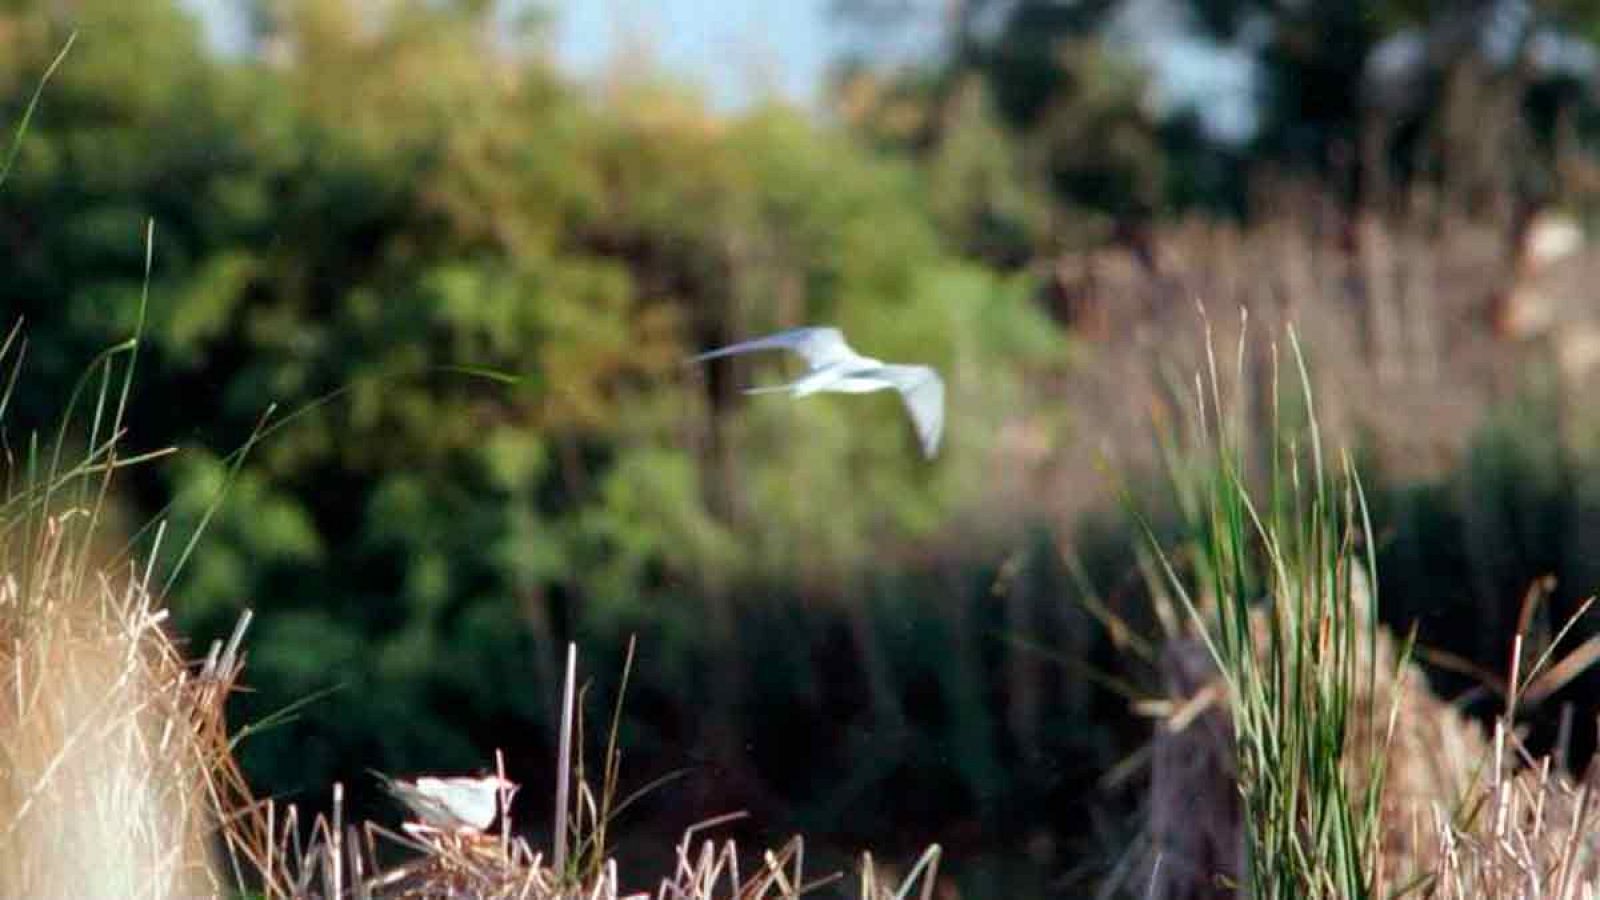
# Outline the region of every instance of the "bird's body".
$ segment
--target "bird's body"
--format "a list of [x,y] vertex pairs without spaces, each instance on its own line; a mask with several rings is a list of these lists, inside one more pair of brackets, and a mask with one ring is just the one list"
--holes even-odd
[[410,780],[390,778],[379,773],[372,773],[378,776],[386,789],[397,799],[401,801],[422,824],[438,830],[483,832],[492,822],[499,808],[502,792],[508,797],[517,790],[517,785],[496,776],[476,777],[441,777],[425,776]]
[[944,384],[938,374],[928,366],[891,364],[859,354],[849,347],[840,331],[831,327],[802,327],[713,350],[695,357],[694,362],[766,349],[783,349],[798,353],[808,364],[811,370],[795,381],[783,385],[745,389],[747,393],[785,392],[800,397],[822,392],[867,393],[892,388],[900,392],[917,432],[924,454],[930,458],[937,453],[941,441],[944,415]]

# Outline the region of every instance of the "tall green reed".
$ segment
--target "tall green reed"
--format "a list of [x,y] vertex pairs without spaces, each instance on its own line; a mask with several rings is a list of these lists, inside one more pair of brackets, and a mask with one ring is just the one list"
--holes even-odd
[[[1207,648],[1225,687],[1232,723],[1243,818],[1243,887],[1249,896],[1365,898],[1373,895],[1379,872],[1379,804],[1385,776],[1382,751],[1358,759],[1351,742],[1360,716],[1388,715],[1356,700],[1372,697],[1376,676],[1376,579],[1371,520],[1361,482],[1347,454],[1330,463],[1322,443],[1311,379],[1294,329],[1287,331],[1295,390],[1283,392],[1278,345],[1271,346],[1265,435],[1252,435],[1247,425],[1245,329],[1241,328],[1231,396],[1226,395],[1208,322],[1206,368],[1193,381],[1194,415],[1189,447],[1164,446],[1168,472],[1187,537],[1178,547],[1164,547],[1149,523],[1128,501],[1155,561],[1158,581],[1152,588],[1176,607],[1168,620],[1185,621]],[[1384,734],[1383,720],[1374,719],[1365,734]]]

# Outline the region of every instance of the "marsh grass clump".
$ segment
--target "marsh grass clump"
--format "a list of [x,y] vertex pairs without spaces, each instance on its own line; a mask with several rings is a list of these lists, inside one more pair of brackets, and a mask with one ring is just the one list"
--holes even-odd
[[[0,896],[204,896],[224,893],[226,881],[215,845],[247,837],[250,825],[235,814],[250,796],[232,756],[223,709],[241,663],[239,648],[249,617],[241,621],[230,643],[216,646],[203,663],[191,665],[176,648],[152,585],[153,571],[105,548],[109,485],[116,470],[163,454],[125,455],[121,452],[125,409],[138,343],[130,341],[106,351],[88,370],[70,399],[53,443],[30,436],[24,449],[9,448],[0,461]],[[27,345],[19,322],[0,342],[0,425],[17,385]]]
[[[0,618],[4,632],[4,701],[0,701],[0,731],[4,762],[0,770],[0,808],[6,812],[0,831],[0,892],[8,896],[170,896],[190,892],[205,882],[210,851],[204,839],[217,820],[197,798],[207,766],[209,720],[220,709],[205,696],[217,673],[195,678],[170,652],[171,644],[155,634],[163,619],[146,605],[144,584],[129,577],[121,589],[99,578],[87,594],[71,594],[55,578],[27,590],[14,576],[0,583]],[[59,520],[50,525],[56,537],[64,530]],[[172,866],[155,864],[171,851]]]
[[[1224,703],[1233,747],[1215,762],[1236,785],[1242,832],[1237,860],[1230,860],[1225,828],[1207,861],[1225,881],[1237,879],[1252,897],[1372,897],[1379,876],[1380,806],[1385,774],[1381,753],[1353,772],[1346,753],[1361,716],[1372,719],[1363,730],[1382,735],[1392,711],[1357,707],[1357,694],[1372,696],[1379,661],[1373,648],[1375,604],[1354,601],[1357,583],[1375,585],[1370,522],[1360,481],[1346,456],[1331,466],[1322,447],[1309,375],[1293,330],[1288,340],[1300,390],[1280,395],[1277,348],[1272,355],[1270,418],[1275,429],[1262,454],[1246,438],[1239,399],[1226,404],[1214,350],[1208,336],[1206,372],[1195,379],[1195,454],[1168,452],[1189,539],[1176,551],[1163,548],[1148,521],[1138,516],[1160,576],[1157,592],[1176,609],[1161,619],[1205,648],[1186,680],[1203,682],[1208,661],[1220,680],[1198,693],[1182,717],[1191,722],[1213,702]],[[1243,329],[1233,384],[1246,385]],[[1182,858],[1166,861],[1171,878],[1190,878]],[[1229,815],[1226,794],[1216,815]]]
[[[1270,439],[1250,441],[1236,395],[1227,398],[1209,339],[1206,370],[1195,380],[1187,446],[1165,439],[1163,448],[1183,527],[1181,541],[1163,543],[1137,509],[1156,620],[1166,629],[1155,661],[1167,700],[1150,704],[1158,723],[1150,754],[1151,786],[1138,853],[1144,878],[1121,875],[1109,884],[1152,897],[1560,897],[1591,896],[1600,884],[1600,857],[1591,777],[1567,774],[1561,737],[1551,757],[1530,753],[1517,722],[1525,702],[1541,703],[1600,658],[1600,637],[1566,651],[1562,645],[1594,603],[1585,603],[1535,651],[1524,646],[1548,584],[1529,592],[1512,639],[1511,673],[1484,685],[1506,702],[1490,733],[1432,692],[1414,657],[1414,635],[1396,638],[1378,624],[1372,529],[1361,482],[1346,456],[1330,475],[1319,434],[1310,378],[1295,334],[1288,332],[1297,390],[1280,395],[1277,349],[1271,354]],[[1245,357],[1241,348],[1232,384],[1246,384]]]
[[[182,658],[164,629],[165,614],[152,601],[145,578],[129,570],[116,579],[98,572],[91,583],[73,592],[61,573],[28,590],[16,577],[0,579],[0,629],[6,633],[0,659],[5,671],[0,713],[0,895],[21,897],[112,896],[141,897],[212,896],[224,893],[225,880],[215,845],[218,835],[242,836],[246,825],[228,819],[246,792],[232,756],[223,716],[224,701],[239,670],[236,643],[195,668]],[[71,524],[51,521],[42,554],[56,550]]]

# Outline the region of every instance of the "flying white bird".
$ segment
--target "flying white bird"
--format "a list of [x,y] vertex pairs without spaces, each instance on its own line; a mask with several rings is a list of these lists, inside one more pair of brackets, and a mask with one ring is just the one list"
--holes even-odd
[[483,832],[492,822],[499,807],[499,798],[504,791],[507,802],[518,788],[516,784],[495,775],[483,777],[420,777],[414,780],[393,779],[374,772],[389,792],[404,804],[421,823],[435,829],[457,832],[466,831]]
[[899,391],[914,425],[925,456],[931,458],[939,450],[944,420],[944,382],[932,368],[920,365],[898,365],[859,355],[847,345],[841,332],[835,327],[799,327],[762,338],[737,343],[695,356],[693,362],[766,349],[782,349],[794,352],[803,358],[810,370],[797,380],[784,385],[746,389],[745,393],[786,392],[798,397],[824,391],[864,393],[893,388]]

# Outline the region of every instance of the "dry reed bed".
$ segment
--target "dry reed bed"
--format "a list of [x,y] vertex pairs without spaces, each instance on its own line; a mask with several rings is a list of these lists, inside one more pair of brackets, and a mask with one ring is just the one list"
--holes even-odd
[[15,897],[141,897],[212,896],[227,890],[212,842],[217,833],[234,842],[248,835],[244,823],[229,819],[246,789],[230,753],[222,709],[240,666],[237,643],[217,648],[198,668],[185,663],[164,629],[166,615],[152,599],[146,571],[88,575],[72,560],[73,544],[61,519],[47,519],[29,571],[0,571],[0,895]]
[[[1098,481],[1082,477],[1106,454],[1131,469],[1160,467],[1149,438],[1151,415],[1173,419],[1194,402],[1186,374],[1202,369],[1205,340],[1196,304],[1204,302],[1220,345],[1234,342],[1239,310],[1247,308],[1255,333],[1277,333],[1290,321],[1300,333],[1316,383],[1322,428],[1330,443],[1370,450],[1381,471],[1395,478],[1432,478],[1454,467],[1482,424],[1484,410],[1515,395],[1531,367],[1551,367],[1600,339],[1589,293],[1573,294],[1569,286],[1600,280],[1600,246],[1581,249],[1556,272],[1518,273],[1505,224],[1451,220],[1352,220],[1332,202],[1295,195],[1279,200],[1277,213],[1248,228],[1209,220],[1184,221],[1154,228],[1146,247],[1151,266],[1121,245],[1064,254],[1041,271],[1045,284],[1040,300],[1080,336],[1078,361],[1053,389],[1070,411],[1066,433],[1052,443],[1039,423],[1013,423],[992,466],[996,483],[1029,510],[1048,497],[1048,513],[1067,526],[1110,499]],[[1497,333],[1494,304],[1520,286],[1525,303],[1539,302],[1550,326],[1534,336]],[[1264,343],[1252,348],[1246,371],[1252,384],[1265,385],[1268,365]],[[1265,434],[1265,397],[1248,398],[1257,430]],[[1570,396],[1581,398],[1596,376],[1591,372],[1567,385]]]
[[[727,820],[721,818],[690,829],[676,847],[674,869],[651,891],[627,891],[615,861],[608,858],[584,873],[558,866],[507,829],[498,835],[398,833],[371,822],[340,827],[338,811],[329,818],[318,818],[307,848],[294,847],[286,829],[278,848],[283,872],[295,874],[274,893],[296,897],[410,898],[449,897],[546,900],[776,900],[807,895],[822,887],[842,887],[845,881],[839,872],[810,877],[805,871],[805,841],[798,835],[778,849],[766,851],[749,867],[734,842],[697,839],[698,834]],[[870,854],[864,855],[852,895],[867,900],[931,899],[938,881],[939,848],[931,847],[903,879],[881,870]],[[374,861],[395,856],[398,849],[406,858],[381,869]]]

